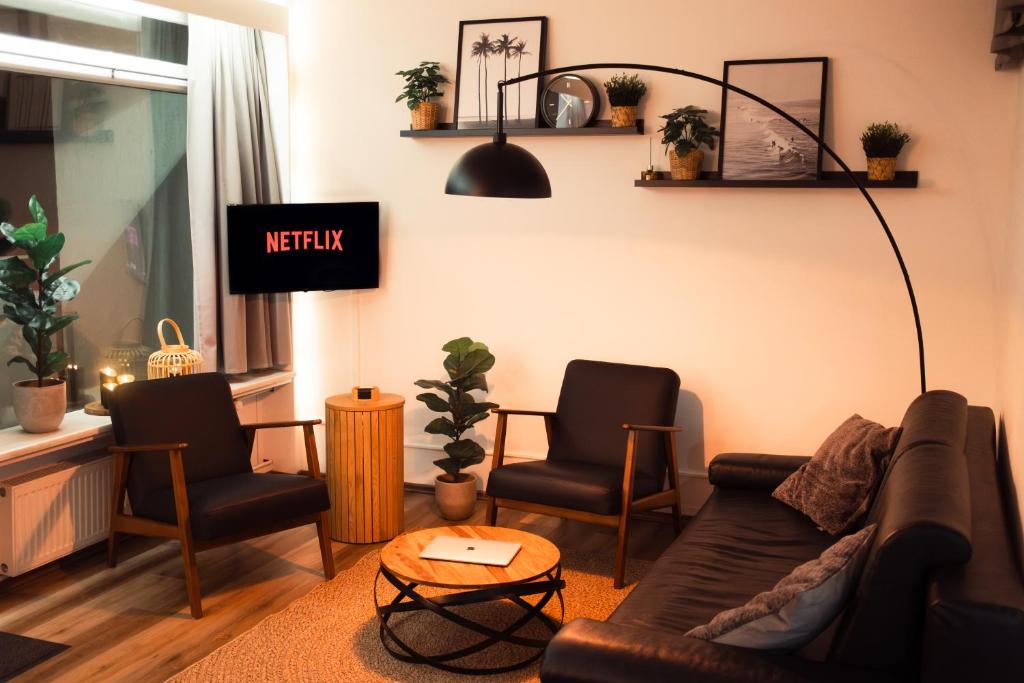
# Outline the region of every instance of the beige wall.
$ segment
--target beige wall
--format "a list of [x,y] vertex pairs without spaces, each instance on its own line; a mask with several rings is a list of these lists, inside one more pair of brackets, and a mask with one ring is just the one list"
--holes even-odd
[[[996,268],[1005,223],[1018,76],[994,72],[989,52],[992,4],[975,0],[827,3],[816,0],[697,2],[653,0],[642,7],[620,2],[348,2],[296,0],[291,9],[293,192],[294,200],[380,200],[382,209],[383,285],[373,292],[298,295],[295,302],[299,413],[319,414],[324,397],[363,382],[407,395],[406,440],[413,444],[440,444],[420,431],[429,417],[414,400],[413,379],[440,375],[441,343],[465,334],[488,342],[497,357],[490,399],[508,406],[553,407],[566,361],[579,357],[670,366],[683,378],[684,470],[695,472],[721,450],[810,453],[833,427],[853,412],[894,424],[918,389],[913,323],[896,262],[863,200],[849,190],[634,189],[632,181],[647,163],[648,137],[528,139],[525,144],[548,169],[555,197],[543,202],[446,197],[442,190],[448,169],[476,140],[400,140],[397,129],[408,126],[408,110],[392,102],[401,85],[394,72],[426,59],[439,60],[454,78],[458,20],[535,14],[549,16],[548,64],[559,65],[611,59],[680,66],[718,76],[726,59],[829,55],[828,140],[855,168],[864,166],[857,136],[869,121],[889,119],[908,125],[915,139],[900,164],[921,171],[921,188],[875,193],[902,246],[918,291],[926,335],[930,387],[958,390],[978,405],[997,403]],[[720,91],[705,84],[647,74],[651,92],[644,109],[652,133],[657,114],[691,103],[720,111]],[[515,422],[508,443],[513,453],[542,454],[541,425]],[[429,477],[431,452],[412,448],[408,457],[410,478]],[[493,420],[480,426],[489,446]],[[668,165],[659,146],[655,163]],[[599,84],[607,73],[590,73]]]

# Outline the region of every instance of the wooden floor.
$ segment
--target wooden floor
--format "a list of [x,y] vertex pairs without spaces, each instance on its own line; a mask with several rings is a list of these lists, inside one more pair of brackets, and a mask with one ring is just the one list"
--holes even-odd
[[[315,529],[311,526],[204,552],[198,556],[205,617],[197,621],[189,616],[180,552],[177,543],[134,538],[123,541],[118,568],[107,569],[103,553],[90,551],[0,584],[0,630],[71,645],[69,649],[14,680],[22,683],[29,681],[162,681],[254,626],[265,617],[280,610],[323,580]],[[498,523],[541,534],[560,547],[613,554],[616,530],[502,509]],[[637,520],[631,530],[630,557],[655,559],[673,539],[670,523]],[[406,530],[445,524],[436,512],[431,495],[410,491],[405,498]],[[339,573],[381,545],[334,544],[335,560]],[[469,523],[483,523],[483,502]],[[366,586],[353,586],[353,596],[368,597]]]

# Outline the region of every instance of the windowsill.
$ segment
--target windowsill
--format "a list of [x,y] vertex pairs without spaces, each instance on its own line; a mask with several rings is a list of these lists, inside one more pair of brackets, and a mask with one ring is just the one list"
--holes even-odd
[[[111,426],[109,417],[89,415],[80,410],[67,413],[60,428],[56,431],[42,434],[29,433],[16,426],[0,430],[0,466],[22,462],[58,450],[91,443],[109,442]],[[293,371],[272,371],[235,377],[231,378],[232,395],[237,399],[290,384],[295,376]]]

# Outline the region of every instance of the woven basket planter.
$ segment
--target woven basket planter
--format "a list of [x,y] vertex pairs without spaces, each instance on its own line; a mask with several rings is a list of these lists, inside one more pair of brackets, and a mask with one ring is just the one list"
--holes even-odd
[[674,148],[670,148],[669,153],[671,176],[672,180],[695,180],[699,178],[704,157],[704,153],[701,149],[693,150],[680,157],[676,152]]
[[431,102],[421,102],[415,109],[411,110],[412,126],[412,130],[431,130],[437,127],[439,116],[440,108],[439,104]]
[[[147,373],[148,379],[157,379],[198,373],[202,371],[203,358],[197,351],[192,350],[185,344],[179,327],[174,321],[168,318],[160,321],[157,326],[157,332],[161,348],[150,356],[147,363]],[[177,344],[167,344],[164,338],[162,327],[165,322],[171,325],[177,336]]]
[[895,178],[896,157],[867,157],[867,171],[868,179],[872,181],[890,181]]
[[611,109],[611,125],[616,128],[635,127],[637,122],[638,110],[638,106],[613,106]]

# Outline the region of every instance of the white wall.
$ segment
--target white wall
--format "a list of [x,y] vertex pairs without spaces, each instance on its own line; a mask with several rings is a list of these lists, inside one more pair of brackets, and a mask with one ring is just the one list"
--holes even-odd
[[[930,387],[958,390],[978,405],[997,401],[996,246],[1005,226],[1017,75],[994,72],[988,51],[993,9],[990,2],[916,0],[843,3],[808,0],[701,2],[654,0],[643,5],[615,2],[347,2],[296,0],[291,8],[293,200],[379,200],[382,208],[383,286],[375,291],[296,296],[295,313],[299,414],[319,414],[324,397],[362,382],[407,395],[406,441],[416,444],[440,443],[420,432],[429,415],[413,399],[413,379],[440,375],[441,343],[464,334],[488,342],[497,357],[490,399],[511,407],[553,407],[566,361],[579,357],[670,366],[683,380],[684,470],[698,471],[721,450],[811,453],[836,424],[855,411],[884,423],[895,424],[919,389],[911,312],[893,255],[864,202],[851,190],[635,189],[631,182],[647,164],[648,137],[527,139],[524,144],[544,162],[555,197],[541,201],[472,199],[443,195],[445,177],[458,156],[481,139],[400,140],[397,130],[408,126],[408,110],[392,102],[402,83],[393,72],[428,59],[439,60],[453,78],[459,19],[548,15],[548,65],[613,60],[675,65],[718,76],[726,59],[825,55],[831,58],[826,136],[854,167],[864,167],[858,135],[870,121],[890,119],[908,126],[915,139],[901,158],[901,167],[920,170],[921,188],[874,193],[902,246],[919,294],[927,345]],[[705,84],[647,73],[651,93],[643,109],[651,133],[658,114],[692,102],[718,112],[721,92]],[[544,453],[541,425],[514,421],[508,448],[525,455]],[[407,473],[425,476],[424,452],[409,450]],[[490,444],[493,420],[479,429]],[[452,87],[444,100],[449,118]],[[598,84],[609,74],[590,73]]]

